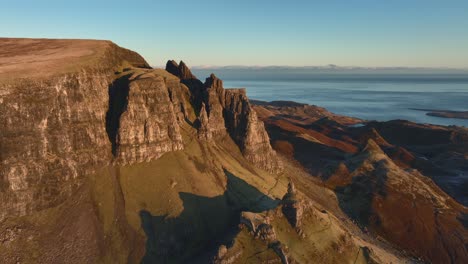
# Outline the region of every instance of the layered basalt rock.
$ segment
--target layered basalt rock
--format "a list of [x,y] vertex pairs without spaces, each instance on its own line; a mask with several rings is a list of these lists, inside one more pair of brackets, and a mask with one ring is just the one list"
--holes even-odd
[[209,121],[204,102],[200,111],[199,117],[197,118],[198,122],[198,135],[199,139],[207,141],[211,140],[213,136],[211,131],[209,127]]
[[13,86],[1,86],[2,94],[0,108],[0,121],[2,125],[2,131],[0,135],[1,155],[0,176],[0,220],[7,216],[23,215],[36,210],[50,207],[59,203],[76,188],[76,179],[93,171],[94,167],[104,165],[110,161],[110,147],[105,128],[105,117],[108,103],[107,98],[108,77],[104,74],[84,73],[70,74],[52,79],[47,82],[28,80]]
[[256,113],[253,109],[247,97],[244,89],[227,89],[225,92],[225,108],[224,113],[226,127],[229,133],[234,140],[240,147],[245,157],[250,161],[260,167],[270,172],[277,173],[282,172],[282,164],[278,159],[275,152],[272,148],[270,144],[269,136],[266,131],[263,122],[259,120]]
[[[211,75],[204,84],[195,77],[184,63],[168,62],[167,71],[150,69],[147,62],[138,54],[106,41],[26,40],[3,40],[6,49],[24,44],[23,58],[17,64],[25,66],[12,68],[10,64],[0,65],[0,121],[3,125],[0,137],[1,149],[0,187],[1,219],[7,216],[23,215],[58,204],[71,194],[80,184],[79,178],[93,173],[95,169],[111,163],[128,164],[153,160],[170,151],[181,150],[183,146],[180,126],[186,123],[192,124],[194,115],[200,120],[200,137],[209,140],[227,135],[226,123],[231,135],[239,145],[247,159],[270,171],[278,171],[278,162],[275,154],[269,145],[269,138],[259,121],[250,113],[248,99],[244,94],[240,97],[224,90],[221,80]],[[45,55],[40,51],[52,47],[61,51],[61,56]],[[40,76],[30,68],[30,64],[51,69]],[[61,62],[66,69],[54,67]],[[35,44],[34,48],[26,49],[29,44]],[[232,117],[227,122],[225,116]]]
[[224,136],[226,133],[226,129],[224,115],[225,96],[225,92],[222,81],[212,74],[209,78],[207,78],[204,84],[203,98],[202,99],[204,103],[207,107],[207,113],[209,118],[208,122],[209,124],[209,129],[212,134],[216,136]]
[[[250,103],[246,94],[245,89],[224,89],[222,81],[213,74],[205,80],[204,85],[194,76],[183,62],[179,64],[173,61],[167,61],[166,70],[172,74],[180,78],[181,82],[187,85],[191,91],[192,95],[191,100],[194,107],[199,110],[199,134],[204,138],[220,138],[228,134],[237,143],[246,159],[250,161],[258,167],[273,173],[278,173],[282,171],[282,166],[270,144],[269,137],[262,122],[258,118]],[[207,123],[205,120],[205,111],[207,118]]]
[[[108,89],[112,82],[115,67],[122,64],[149,67],[147,63],[136,53],[119,47],[108,41],[87,41],[2,39],[0,45],[5,44],[4,50],[10,55],[22,57],[22,61],[17,62],[17,67],[12,69],[8,64],[0,65],[0,121],[2,128],[0,134],[0,220],[8,216],[19,216],[60,204],[80,185],[79,179],[94,172],[94,169],[108,164],[112,160],[111,147],[106,130],[106,113],[108,109]],[[44,67],[49,70],[41,76],[29,70],[30,64]],[[44,55],[39,51],[52,46],[60,56]],[[15,55],[17,46],[22,47],[23,43],[30,49]],[[62,63],[63,68],[56,67],[56,63]],[[96,63],[85,63],[89,60]],[[37,56],[34,49],[39,50]],[[10,61],[14,61],[16,57],[12,57]],[[18,79],[12,80],[16,75]]]
[[203,96],[203,83],[198,79],[196,77],[182,60],[179,65],[175,61],[171,60],[166,63],[166,71],[180,79],[179,82],[185,85],[189,88],[190,92],[190,100],[193,107],[197,113],[201,108],[201,103],[204,101],[201,99]]
[[181,83],[179,79],[171,76],[164,76],[165,84],[168,90],[169,95],[170,99],[173,105],[173,110],[176,116],[179,125],[183,124],[190,121],[190,116],[194,115],[192,107],[190,103],[190,97],[191,95],[188,87]]
[[[120,117],[116,141],[116,149],[115,154],[118,161],[124,164],[130,164],[138,162],[149,161],[159,158],[164,153],[183,149],[183,144],[179,126],[175,112],[164,79],[153,72],[136,74],[129,79],[129,89],[126,109]],[[126,89],[126,87],[116,87],[116,89]]]

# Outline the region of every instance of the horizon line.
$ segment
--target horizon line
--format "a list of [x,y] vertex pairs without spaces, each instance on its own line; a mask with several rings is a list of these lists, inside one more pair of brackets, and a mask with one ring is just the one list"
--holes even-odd
[[[234,64],[232,65],[199,65],[189,66],[189,68],[194,69],[209,69],[232,68],[298,68],[310,68],[332,70],[396,70],[400,69],[419,70],[451,70],[468,71],[468,67],[460,67],[438,66],[431,67],[421,66],[351,66],[331,64],[321,65],[300,65],[302,66],[294,65],[238,65]],[[156,68],[165,68],[165,65],[151,65],[151,67]]]

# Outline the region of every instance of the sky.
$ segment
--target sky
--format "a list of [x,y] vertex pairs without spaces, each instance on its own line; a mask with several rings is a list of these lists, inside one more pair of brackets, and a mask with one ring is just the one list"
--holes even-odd
[[71,1],[63,0],[0,0],[0,37],[107,39],[138,52],[152,65],[164,65],[168,59],[183,60],[190,66],[213,65],[217,66],[232,65],[279,65],[302,66],[335,64],[342,66],[384,67],[435,67],[468,68],[468,0],[341,0],[314,1],[310,0],[237,0],[233,1],[211,0],[128,0],[124,1],[90,0]]

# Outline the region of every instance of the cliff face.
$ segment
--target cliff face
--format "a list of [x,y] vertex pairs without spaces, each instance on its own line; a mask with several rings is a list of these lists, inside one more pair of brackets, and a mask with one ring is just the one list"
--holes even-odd
[[226,96],[225,100],[226,104],[225,109],[226,126],[230,134],[233,138],[240,146],[246,158],[255,164],[257,164],[268,171],[277,173],[282,170],[282,166],[280,162],[276,157],[276,153],[271,147],[269,137],[265,129],[263,122],[259,120],[256,113],[253,109],[245,93],[245,89],[231,89],[226,91]]
[[[59,204],[72,194],[81,184],[82,177],[93,173],[96,169],[109,164],[132,164],[157,159],[165,153],[184,149],[180,126],[187,122],[191,124],[196,116],[203,122],[199,132],[207,140],[213,140],[230,134],[248,159],[259,167],[271,172],[278,172],[280,167],[276,154],[270,147],[268,135],[252,110],[244,92],[224,90],[222,82],[213,75],[203,84],[193,75],[185,64],[168,63],[168,72],[161,70],[151,70],[146,62],[138,54],[105,41],[46,41],[1,39],[0,45],[4,45],[7,54],[15,55],[14,47],[22,50],[33,44],[47,50],[51,47],[64,55],[60,57],[44,57],[40,51],[20,54],[22,60],[2,58],[9,63],[0,64],[0,122],[2,126],[0,133],[1,162],[0,171],[0,220],[8,216],[20,216]],[[50,69],[46,74],[39,76],[28,68],[30,63]],[[65,68],[55,67],[60,62]],[[12,61],[18,65],[12,68]],[[202,104],[207,107],[200,110]]]
[[[19,216],[60,204],[81,185],[83,177],[112,161],[112,145],[108,138],[108,129],[109,123],[106,117],[110,103],[108,93],[112,88],[114,73],[120,67],[149,67],[142,57],[136,53],[119,47],[108,41],[88,41],[1,39],[0,43],[5,53],[12,57],[3,57],[0,62],[7,61],[8,63],[0,64],[0,121],[2,128],[0,132],[0,206],[0,220],[8,216]],[[40,55],[48,49],[53,49],[61,56]],[[32,64],[42,68],[36,70],[45,72],[39,76],[29,68]],[[22,51],[23,45],[27,51]]]
[[[118,161],[123,164],[130,164],[157,159],[164,153],[183,149],[182,138],[176,114],[174,110],[174,106],[169,95],[168,89],[163,78],[152,72],[147,73],[136,73],[128,79],[128,83],[124,82],[122,86],[115,86],[114,89],[127,90],[128,94],[124,100],[128,100],[124,106],[125,109],[118,109],[118,107],[110,109],[110,115],[114,115],[119,123],[116,134],[115,143],[115,155]],[[118,119],[119,113],[123,110],[123,112]]]
[[211,133],[216,136],[223,136],[226,132],[225,120],[224,116],[225,106],[225,92],[222,81],[213,74],[205,80],[204,88],[202,98],[204,104],[206,104],[206,109],[208,117],[208,127]]
[[58,204],[76,188],[78,177],[88,174],[97,166],[104,166],[110,159],[110,147],[105,128],[105,117],[107,109],[107,88],[110,80],[107,75],[87,72],[69,74],[44,81],[25,80],[16,85],[1,85],[0,118],[1,127],[0,138],[1,159],[0,172],[0,202],[2,209],[0,213],[0,219],[14,215],[22,215]]
[[166,68],[167,71],[180,78],[182,82],[186,84],[192,92],[192,104],[197,108],[200,113],[200,117],[198,121],[200,124],[200,132],[203,138],[220,138],[228,134],[237,144],[246,158],[258,167],[273,173],[278,173],[282,171],[282,166],[270,144],[268,135],[262,121],[259,120],[256,113],[253,109],[246,94],[245,89],[224,89],[222,81],[213,74],[205,80],[203,84],[194,76],[182,61],[179,65],[173,61],[168,61]]

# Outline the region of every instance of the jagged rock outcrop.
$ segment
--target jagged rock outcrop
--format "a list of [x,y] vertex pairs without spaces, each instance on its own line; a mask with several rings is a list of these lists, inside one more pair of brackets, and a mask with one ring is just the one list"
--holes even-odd
[[285,264],[289,263],[288,259],[287,254],[281,242],[279,241],[275,231],[273,227],[270,222],[270,217],[274,217],[275,210],[274,210],[263,213],[242,212],[240,220],[241,227],[246,227],[249,232],[254,238],[262,241],[268,245],[268,247],[272,249],[280,259],[281,263]]
[[223,136],[226,134],[225,117],[224,119],[225,92],[222,81],[213,74],[206,80],[204,86],[203,96],[202,100],[207,107],[207,113],[209,118],[208,122],[209,126],[208,126],[211,133],[216,136]]
[[171,60],[166,63],[166,71],[178,78],[180,83],[186,86],[190,91],[190,102],[195,112],[199,112],[201,105],[203,101],[203,83],[194,75],[182,60],[179,65],[175,61]]
[[166,71],[178,77],[182,80],[199,80],[192,73],[186,64],[182,61],[178,64],[173,60],[171,60],[167,62],[166,67]]
[[288,257],[287,258],[287,253],[284,249],[283,245],[278,241],[275,242],[270,244],[269,243],[269,248],[273,249],[276,254],[280,257],[281,261],[282,264],[289,264]]
[[208,116],[206,110],[205,104],[203,103],[201,108],[200,113],[198,117],[198,135],[199,139],[207,141],[211,140],[213,136],[212,137],[212,132],[209,128],[209,121]]
[[270,224],[264,223],[263,223],[258,226],[258,227],[255,234],[255,237],[260,239],[264,241],[275,241],[277,238],[276,234],[273,228]]
[[270,220],[269,217],[264,215],[250,212],[241,212],[240,224],[246,227],[252,235],[256,238],[266,242],[272,242],[277,240],[276,234],[273,228],[270,224]]
[[181,78],[180,71],[178,63],[173,60],[168,60],[170,61],[167,61],[165,69],[170,73],[180,78]]
[[300,228],[303,213],[304,209],[304,205],[300,201],[297,196],[296,189],[293,182],[291,180],[288,185],[288,191],[284,196],[282,200],[282,211],[285,216],[291,225],[296,228]]
[[259,120],[256,113],[251,106],[244,89],[227,89],[225,95],[225,122],[229,133],[234,140],[240,147],[245,157],[254,164],[270,172],[277,173],[282,172],[282,165],[276,155],[270,144],[269,137],[265,129],[263,122]]
[[[240,148],[244,156],[255,165],[272,173],[278,173],[282,171],[282,166],[270,144],[268,135],[262,121],[259,120],[246,95],[245,89],[224,89],[222,81],[213,74],[202,84],[190,71],[183,61],[179,65],[174,61],[167,61],[166,70],[172,74],[180,78],[182,83],[186,84],[192,93],[191,100],[196,109],[199,109],[199,115],[204,115],[203,107],[209,120],[205,125],[198,126],[202,131],[198,133],[205,138],[210,134],[214,137],[222,137],[228,133]],[[204,119],[204,117],[198,119]]]
[[[180,126],[190,120],[190,116],[194,114],[192,107],[190,104],[190,98],[191,94],[187,86],[181,83],[179,78],[175,78],[177,77],[165,73],[163,77],[169,94],[170,100],[173,105],[173,110]],[[160,74],[164,71],[162,70],[155,70]]]

